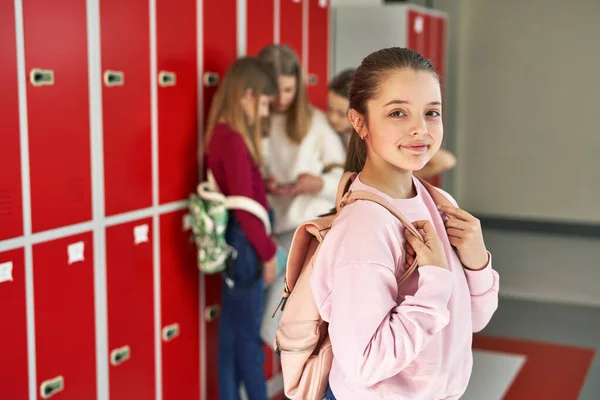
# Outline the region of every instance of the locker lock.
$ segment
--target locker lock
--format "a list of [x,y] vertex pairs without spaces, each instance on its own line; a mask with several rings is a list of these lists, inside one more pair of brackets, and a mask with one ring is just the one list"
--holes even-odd
[[309,74],[308,79],[308,83],[310,86],[314,86],[318,84],[318,76],[315,74]]
[[209,306],[205,309],[205,319],[207,322],[211,322],[218,318],[219,318],[221,311],[221,306],[217,304]]
[[210,72],[205,72],[203,76],[203,81],[205,86],[208,87],[213,87],[218,85],[219,83],[219,75],[218,73]]
[[32,85],[36,87],[43,86],[50,86],[54,85],[54,70],[44,70],[37,68],[33,68],[30,73],[30,81]]
[[131,350],[129,346],[123,346],[123,347],[116,349],[112,350],[110,354],[110,359],[111,365],[116,366],[117,366],[126,361],[130,358],[130,356]]
[[103,79],[105,86],[110,87],[119,86],[123,86],[124,84],[124,73],[121,71],[106,70],[103,75]]
[[160,71],[158,76],[159,86],[164,87],[171,86],[175,86],[176,84],[176,75],[174,72],[162,71]]
[[44,381],[40,386],[40,395],[42,399],[47,399],[60,392],[64,390],[64,380],[63,376],[59,376],[52,379]]
[[177,323],[176,323],[166,326],[162,329],[162,338],[164,342],[168,342],[179,336],[180,332],[180,325]]

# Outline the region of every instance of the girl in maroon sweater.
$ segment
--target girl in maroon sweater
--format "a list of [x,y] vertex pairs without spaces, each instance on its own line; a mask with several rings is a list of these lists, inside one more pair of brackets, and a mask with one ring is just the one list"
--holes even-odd
[[[264,309],[264,283],[270,284],[276,275],[276,243],[267,233],[261,220],[247,211],[230,211],[226,237],[227,243],[237,250],[237,255],[228,271],[228,276],[235,283],[232,288],[223,281],[222,308],[219,331],[219,388],[221,400],[239,399],[239,386],[243,383],[250,400],[267,400],[266,382],[263,369],[264,356],[260,330],[261,319]],[[262,154],[260,143],[263,129],[260,122],[269,115],[270,104],[277,93],[277,82],[275,76],[266,64],[256,58],[247,57],[238,60],[229,68],[214,97],[210,109],[204,142],[206,166],[211,170],[220,189],[227,196],[244,196],[254,199],[268,209],[265,187],[261,175]]]

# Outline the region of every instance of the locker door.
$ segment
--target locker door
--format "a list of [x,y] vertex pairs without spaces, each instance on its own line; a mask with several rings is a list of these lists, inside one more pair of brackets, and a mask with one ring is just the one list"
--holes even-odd
[[265,378],[267,381],[273,377],[273,352],[270,347],[265,344],[264,346],[263,344],[263,351],[265,354],[265,362],[263,365],[263,371],[265,371]]
[[109,376],[110,400],[127,400],[137,398],[150,400],[155,398],[155,363],[153,273],[152,218],[142,220],[106,228],[107,297],[108,331],[108,344]]
[[[163,389],[163,400],[200,400],[200,335],[199,326],[200,322],[199,297],[199,272],[196,265],[196,256],[194,244],[190,240],[190,231],[185,229],[184,218],[186,211],[180,211],[160,216],[161,230],[160,238],[161,248],[161,321]],[[207,362],[207,370],[215,369],[215,366]],[[219,397],[209,395],[207,399],[216,399]]]
[[203,5],[203,85],[204,120],[205,124],[211,101],[220,80],[228,68],[237,58],[237,43],[236,38],[237,32],[236,9],[236,0],[204,0]]
[[307,0],[309,3],[308,62],[308,94],[311,103],[325,112],[327,108],[328,76],[329,68],[329,0]]
[[408,9],[408,18],[407,31],[408,43],[407,47],[418,52],[427,58],[426,52],[425,29],[425,18],[424,14],[416,10],[412,9]]
[[0,375],[2,383],[2,398],[14,400],[25,400],[29,399],[28,388],[27,338],[26,311],[25,276],[24,256],[23,248],[0,253],[0,304],[4,305],[0,309],[0,316],[4,329],[0,329],[0,352],[2,356],[0,360]]
[[161,204],[186,199],[198,182],[198,161],[197,70],[196,31],[196,2],[192,0],[181,0],[174,3],[169,0],[157,0],[157,27],[158,101],[159,183],[159,200]]
[[102,81],[105,199],[106,216],[152,206],[150,74],[149,4],[147,0],[101,0],[100,7]]
[[205,305],[205,309],[202,315],[204,319],[206,336],[205,341],[206,346],[205,350],[206,370],[207,399],[219,399],[218,380],[218,362],[219,358],[218,351],[219,325],[219,320],[221,309],[221,302],[222,282],[221,275],[216,275],[205,275],[204,287]]
[[447,41],[446,40],[446,30],[447,28],[446,23],[447,21],[445,17],[436,17],[435,41],[436,45],[436,69],[438,72],[442,85],[443,90],[445,86],[446,54]]
[[14,2],[5,1],[0,6],[0,64],[0,122],[0,240],[21,236],[23,232],[22,219],[21,173],[19,121],[16,48]]
[[302,51],[302,43],[303,29],[302,25],[303,19],[303,1],[309,1],[307,0],[280,0],[280,43],[288,45],[292,47],[302,62],[304,55]]
[[91,176],[90,153],[86,7],[85,2],[74,0],[31,0],[23,2],[24,31],[27,90],[32,218],[32,230],[36,232],[91,220]]
[[96,379],[95,328],[92,233],[87,233],[38,244],[33,246],[33,258],[37,383],[38,400],[42,398],[41,393],[52,395],[60,392],[60,400],[96,399]]
[[[209,109],[210,103],[218,85],[219,80],[237,56],[236,0],[204,0],[203,5],[203,91],[204,113],[204,124],[206,124],[206,116]],[[221,301],[221,275],[206,275],[204,283],[204,298],[206,309],[201,311],[206,330],[205,343],[206,347],[204,356],[207,367],[206,373],[206,390],[208,399],[218,399],[218,329]]]
[[274,42],[274,0],[252,0],[247,2],[247,31],[246,35],[247,39],[247,54],[250,56],[256,56],[266,46]]

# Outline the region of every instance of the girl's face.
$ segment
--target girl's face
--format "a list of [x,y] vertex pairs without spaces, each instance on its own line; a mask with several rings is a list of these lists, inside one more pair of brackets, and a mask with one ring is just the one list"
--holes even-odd
[[421,170],[439,149],[443,138],[441,94],[440,86],[435,76],[428,72],[418,71],[410,69],[403,69],[389,72],[380,83],[377,96],[367,102],[368,121],[359,123],[360,130],[357,130],[367,143],[367,157],[379,165],[381,161],[398,169],[409,171]]
[[270,96],[262,95],[256,96],[251,89],[248,89],[245,94],[240,101],[243,110],[246,116],[247,120],[249,124],[253,124],[257,119],[268,117],[269,115],[270,106],[274,99],[274,96]]
[[328,102],[327,117],[330,124],[337,133],[348,134],[352,133],[352,126],[347,116],[347,112],[349,104],[349,99],[330,90],[328,93]]
[[278,80],[279,92],[277,110],[280,112],[285,112],[289,107],[295,99],[298,87],[297,80],[294,75],[279,75]]

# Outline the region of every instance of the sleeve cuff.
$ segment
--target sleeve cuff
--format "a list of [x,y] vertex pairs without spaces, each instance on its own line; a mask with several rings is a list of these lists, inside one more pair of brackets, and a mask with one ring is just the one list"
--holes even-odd
[[262,262],[266,262],[272,260],[274,256],[275,257],[277,249],[277,247],[273,241],[269,239],[266,248],[258,254],[258,256]]
[[494,277],[492,271],[492,256],[488,251],[488,263],[483,269],[479,270],[471,270],[463,267],[465,273],[468,285],[472,296],[482,295],[491,289],[494,283]]

